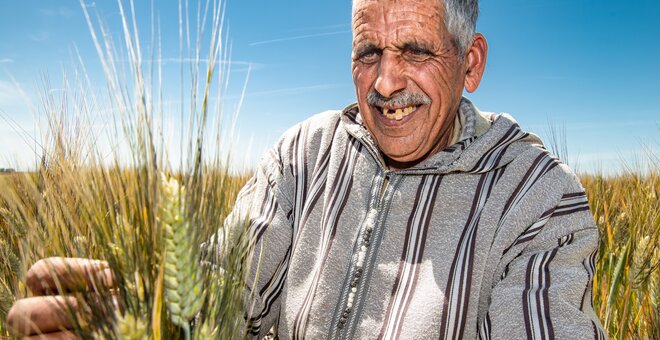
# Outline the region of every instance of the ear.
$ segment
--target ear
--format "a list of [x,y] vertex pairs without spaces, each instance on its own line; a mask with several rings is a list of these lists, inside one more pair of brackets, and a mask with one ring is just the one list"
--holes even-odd
[[466,72],[464,86],[467,91],[471,93],[475,91],[478,87],[482,78],[485,69],[486,63],[488,46],[485,37],[480,33],[476,33],[474,37],[471,45],[466,55],[465,60]]

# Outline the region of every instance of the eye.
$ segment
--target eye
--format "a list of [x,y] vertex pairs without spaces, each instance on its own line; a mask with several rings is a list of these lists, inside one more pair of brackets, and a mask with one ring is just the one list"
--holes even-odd
[[373,46],[369,46],[367,47],[362,49],[357,53],[357,57],[356,59],[365,64],[371,64],[377,62],[380,58],[382,51]]
[[406,45],[403,49],[403,57],[407,60],[415,62],[422,62],[427,60],[433,57],[435,54],[428,49],[417,45]]

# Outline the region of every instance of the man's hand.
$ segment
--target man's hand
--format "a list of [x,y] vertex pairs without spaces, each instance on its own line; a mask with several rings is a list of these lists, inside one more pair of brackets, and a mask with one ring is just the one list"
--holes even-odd
[[88,307],[80,305],[75,297],[56,294],[80,292],[99,292],[114,287],[114,282],[111,271],[106,262],[97,260],[74,258],[48,258],[37,261],[27,273],[26,284],[34,296],[19,300],[10,309],[7,319],[7,327],[18,336],[37,339],[73,339],[77,338],[68,330],[72,330],[71,315],[73,310],[83,318],[89,314]]

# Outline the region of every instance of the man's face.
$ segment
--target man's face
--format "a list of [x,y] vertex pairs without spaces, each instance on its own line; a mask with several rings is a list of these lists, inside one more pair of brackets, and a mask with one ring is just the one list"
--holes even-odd
[[465,78],[465,69],[452,42],[451,36],[446,30],[443,22],[444,8],[440,0],[358,0],[353,11],[353,34],[352,71],[360,111],[366,126],[387,158],[389,165],[395,167],[406,167],[414,164],[441,150],[450,141],[452,124],[460,102]]

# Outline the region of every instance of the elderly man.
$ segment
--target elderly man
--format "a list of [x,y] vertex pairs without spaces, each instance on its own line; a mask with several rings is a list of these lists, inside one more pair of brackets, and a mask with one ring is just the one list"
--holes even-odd
[[253,239],[259,246],[250,287],[256,299],[247,320],[247,333],[260,338],[276,323],[281,339],[358,339],[559,338],[605,338],[590,301],[598,235],[581,185],[568,168],[546,151],[537,137],[523,131],[509,115],[480,112],[462,93],[476,91],[485,69],[487,50],[485,38],[474,30],[478,11],[477,1],[437,0],[356,0],[353,4],[353,74],[358,102],[341,111],[326,112],[312,117],[289,130],[264,158],[254,177],[242,191],[232,217],[250,217]]

